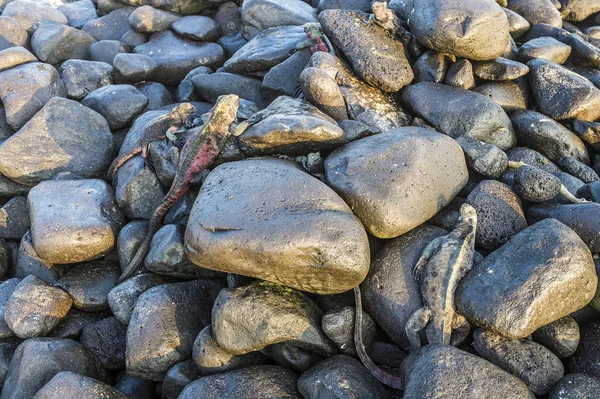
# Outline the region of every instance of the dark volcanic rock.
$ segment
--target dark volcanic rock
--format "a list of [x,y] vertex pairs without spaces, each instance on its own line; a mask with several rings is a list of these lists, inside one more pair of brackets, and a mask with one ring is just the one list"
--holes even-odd
[[63,63],[59,69],[60,75],[66,86],[68,97],[78,100],[83,98],[94,90],[103,86],[112,85],[112,81],[113,65],[102,62],[82,60],[68,60]]
[[210,376],[202,377],[188,385],[179,395],[178,399],[194,399],[198,398],[209,399],[249,399],[253,398],[270,399],[277,399],[281,398],[298,399],[302,398],[296,387],[297,381],[296,375],[288,369],[278,366],[255,366]]
[[125,44],[117,40],[102,40],[92,45],[89,50],[90,54],[90,59],[97,62],[101,62],[106,63],[112,65],[114,59],[118,54],[125,53],[129,53],[130,51],[129,47]]
[[513,188],[524,200],[535,202],[542,202],[551,200],[559,195],[561,188],[561,180],[556,176],[534,166],[525,165],[519,168],[514,175]]
[[319,20],[326,34],[336,47],[340,48],[352,64],[354,72],[367,83],[372,85],[386,92],[396,92],[413,80],[414,75],[405,55],[405,50],[402,42],[396,40],[383,28],[374,23],[370,23],[368,14],[360,12],[340,10],[326,10],[319,14]]
[[95,354],[106,369],[113,370],[119,370],[125,368],[125,353],[127,326],[123,325],[113,316],[97,322],[89,324],[82,329],[80,340],[81,344]]
[[286,26],[303,25],[308,22],[317,22],[315,15],[315,10],[308,4],[295,0],[248,0],[243,2],[241,9],[242,27],[242,34],[248,39],[253,38],[261,32],[270,28],[281,26]]
[[586,374],[575,373],[565,375],[555,386],[549,396],[549,399],[590,399],[596,397],[600,394],[600,379]]
[[504,58],[500,57],[489,61],[481,61],[474,63],[474,72],[476,76],[482,79],[493,81],[513,80],[526,75],[529,71],[529,67],[521,63]]
[[516,143],[516,138],[510,120],[501,107],[486,96],[466,90],[429,82],[423,82],[407,87],[403,92],[403,99],[416,114],[434,126],[437,130],[454,138],[466,135],[483,142],[495,145],[504,150],[514,147]]
[[68,399],[89,398],[93,397],[107,399],[127,399],[128,397],[121,393],[111,386],[100,381],[69,371],[65,371],[57,374],[34,395],[33,399]]
[[0,339],[4,339],[12,337],[15,335],[6,322],[4,317],[5,313],[5,309],[6,305],[16,286],[20,283],[21,279],[17,278],[12,278],[5,281],[0,284]]
[[89,55],[89,47],[97,41],[90,34],[75,28],[58,24],[46,24],[39,27],[32,36],[31,41],[31,46],[34,53],[40,61],[46,62],[50,64],[56,64],[71,59],[86,59]]
[[171,24],[171,29],[178,34],[192,40],[204,42],[215,42],[219,37],[220,30],[219,27],[215,21],[209,17],[197,15],[198,16],[187,16],[177,20]]
[[595,377],[600,378],[600,323],[596,322],[593,322],[586,325],[583,325],[580,330],[581,335],[579,345],[576,351],[570,360],[570,371],[574,373],[584,373]]
[[235,94],[242,98],[256,103],[260,105],[268,105],[268,101],[264,97],[262,90],[262,84],[260,80],[242,75],[223,72],[208,74],[199,74],[191,79],[194,87],[201,97],[210,102],[215,102],[220,95],[231,94]]
[[532,25],[543,23],[549,24],[560,28],[562,25],[562,19],[560,14],[552,0],[510,0],[508,3],[508,8],[522,16]]
[[597,279],[590,251],[573,230],[553,219],[546,219],[531,226],[517,234],[503,246],[475,265],[460,283],[456,293],[456,304],[458,312],[478,326],[495,331],[508,338],[524,338],[540,327],[557,320],[583,307],[593,298],[597,284]]
[[343,398],[386,399],[391,398],[391,396],[381,383],[356,359],[346,355],[335,355],[320,362],[301,375],[298,381],[298,388],[305,399]]
[[88,21],[82,28],[81,30],[90,34],[97,40],[120,40],[124,33],[132,29],[128,19],[130,15],[136,8],[130,7],[122,7],[111,12],[99,18]]
[[533,339],[549,349],[561,359],[567,358],[573,355],[579,345],[580,337],[580,330],[576,321],[571,316],[567,316],[540,328],[533,333]]
[[518,55],[519,61],[525,63],[531,60],[540,58],[548,60],[558,64],[562,64],[566,62],[570,55],[572,50],[571,47],[551,37],[545,36],[533,39],[526,42],[520,47]]
[[177,399],[183,389],[192,382],[201,377],[201,375],[197,367],[191,359],[187,361],[181,362],[176,364],[170,368],[162,382],[162,399]]
[[[331,310],[323,315],[321,322],[322,330],[343,354],[352,355],[357,356],[354,341],[355,309],[351,306],[346,306],[338,310]],[[370,349],[376,334],[376,325],[370,315],[363,311],[362,336],[364,345],[367,351]]]
[[101,114],[107,121],[111,130],[116,130],[125,126],[147,106],[149,99],[132,85],[122,85],[112,85],[99,88],[93,91],[84,98],[81,103]]

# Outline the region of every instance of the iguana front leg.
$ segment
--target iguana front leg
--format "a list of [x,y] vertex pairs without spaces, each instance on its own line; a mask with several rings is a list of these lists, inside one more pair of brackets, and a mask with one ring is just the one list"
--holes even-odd
[[420,333],[428,324],[431,319],[432,315],[431,309],[427,307],[423,307],[414,312],[409,318],[406,324],[405,328],[405,332],[409,341],[411,351],[418,349],[422,346]]

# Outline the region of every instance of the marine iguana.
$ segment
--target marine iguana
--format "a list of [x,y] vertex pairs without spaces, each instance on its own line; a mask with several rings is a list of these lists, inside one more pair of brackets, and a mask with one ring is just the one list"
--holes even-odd
[[296,50],[298,51],[309,47],[312,54],[319,51],[326,52],[336,55],[335,49],[330,41],[327,37],[323,32],[319,24],[314,22],[310,22],[303,25],[305,34],[307,35],[307,40],[301,42],[296,45]]
[[394,11],[389,8],[387,2],[383,1],[375,1],[371,7],[372,13],[369,17],[369,21],[378,25],[382,27],[388,31],[391,35],[395,37],[400,36],[404,34],[404,30],[401,25],[401,21]]
[[[438,238],[430,242],[423,251],[421,256],[414,269],[414,273],[419,285],[424,307],[416,311],[409,319],[406,326],[406,332],[413,349],[421,347],[419,331],[425,327],[429,344],[451,344],[452,331],[459,323],[460,327],[468,326],[466,320],[455,312],[454,295],[458,283],[471,268],[473,264],[474,249],[477,218],[475,208],[465,203],[460,210],[461,215],[456,227],[450,234]],[[354,288],[356,308],[354,342],[360,359],[368,370],[383,383],[397,389],[403,389],[403,384],[400,378],[387,373],[374,364],[367,354],[362,341],[362,306],[359,286]],[[461,336],[469,332],[462,329]]]
[[205,124],[200,128],[187,140],[180,153],[175,177],[170,189],[153,213],[150,219],[146,236],[117,282],[120,283],[129,277],[142,263],[149,249],[153,236],[160,227],[163,217],[168,211],[187,191],[195,176],[201,171],[209,167],[224,147],[231,134],[230,128],[236,119],[236,115],[239,104],[239,97],[235,95],[227,95],[219,97]]
[[195,107],[189,103],[182,103],[173,108],[171,112],[157,117],[148,122],[144,127],[138,145],[128,152],[116,158],[111,164],[107,174],[108,178],[112,180],[118,169],[128,160],[140,153],[145,160],[148,154],[148,147],[151,142],[160,140],[167,136],[171,135],[182,127],[186,121],[195,111]]

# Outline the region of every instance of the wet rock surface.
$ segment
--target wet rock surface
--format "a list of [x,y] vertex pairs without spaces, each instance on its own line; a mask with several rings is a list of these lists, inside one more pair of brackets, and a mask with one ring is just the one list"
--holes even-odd
[[[0,0],[0,398],[264,398],[599,398],[600,211],[600,7],[595,0],[239,0]],[[462,205],[475,209],[474,248],[455,238]],[[238,95],[224,114],[236,120],[227,126],[212,108],[221,95]],[[355,287],[362,290],[362,334],[356,335]],[[427,311],[423,303],[432,304],[425,286],[445,295]],[[190,115],[170,114],[183,101],[196,108]],[[127,278],[119,278],[134,259],[140,266]],[[414,332],[426,328],[427,342]]]

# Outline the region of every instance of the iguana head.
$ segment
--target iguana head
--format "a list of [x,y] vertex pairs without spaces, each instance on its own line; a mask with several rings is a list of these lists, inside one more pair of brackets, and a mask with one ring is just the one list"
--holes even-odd
[[315,38],[316,37],[320,37],[324,34],[322,32],[319,24],[314,22],[310,22],[303,25],[304,29],[304,31],[309,39]]
[[190,103],[185,102],[180,104],[173,108],[171,112],[173,115],[177,115],[180,119],[182,121],[184,121],[196,111],[195,107]]
[[386,1],[376,1],[372,4],[371,9],[374,16],[377,21],[385,21],[390,18],[389,17],[389,9]]

